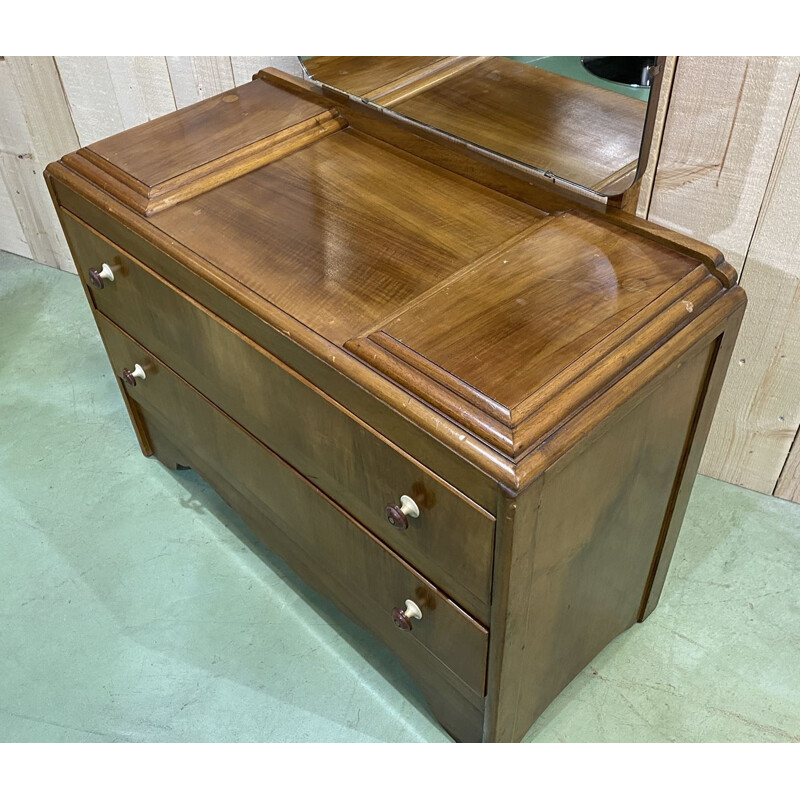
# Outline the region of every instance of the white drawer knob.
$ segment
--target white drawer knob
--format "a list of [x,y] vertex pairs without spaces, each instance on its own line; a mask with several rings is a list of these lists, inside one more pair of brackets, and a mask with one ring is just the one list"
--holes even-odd
[[398,607],[393,608],[393,619],[397,627],[407,631],[412,630],[411,618],[422,620],[422,613],[419,607],[414,601],[407,599],[405,602],[405,610]]
[[137,363],[132,371],[128,369],[123,369],[122,376],[123,380],[131,386],[136,386],[136,379],[146,380],[146,374],[142,366]]
[[406,495],[402,495],[400,499],[400,505],[392,504],[387,505],[385,511],[387,521],[396,529],[403,530],[408,528],[408,517],[418,518],[420,514],[419,508],[414,500],[410,497]]
[[416,502],[410,497],[406,495],[402,495],[400,509],[407,517],[418,518],[420,513]]
[[113,282],[115,278],[114,274],[111,268],[107,263],[103,263],[101,270],[91,269],[89,271],[90,282],[98,289],[103,289],[105,284],[105,280]]

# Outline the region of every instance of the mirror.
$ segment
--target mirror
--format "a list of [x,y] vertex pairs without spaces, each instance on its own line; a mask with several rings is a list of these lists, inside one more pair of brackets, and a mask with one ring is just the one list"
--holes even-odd
[[545,174],[550,179],[573,184],[606,196],[618,195],[631,186],[643,169],[649,143],[646,139],[647,122],[653,114],[662,61],[659,57],[559,56],[478,57],[312,56],[300,58],[307,76],[314,81],[470,143]]

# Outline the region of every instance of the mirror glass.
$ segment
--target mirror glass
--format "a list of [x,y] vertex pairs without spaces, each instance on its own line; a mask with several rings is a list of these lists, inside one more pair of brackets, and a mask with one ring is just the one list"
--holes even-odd
[[618,194],[630,187],[642,166],[640,160],[653,78],[658,72],[658,57],[564,56],[471,57],[311,56],[301,58],[305,72],[313,80],[479,146],[508,159],[604,195]]

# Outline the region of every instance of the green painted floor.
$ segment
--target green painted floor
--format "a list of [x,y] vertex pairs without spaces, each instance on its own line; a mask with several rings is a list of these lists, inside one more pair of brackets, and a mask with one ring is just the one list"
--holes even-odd
[[[193,472],[171,473],[139,452],[77,277],[0,253],[0,741],[449,741],[390,654],[294,577],[281,560],[248,546],[245,525]],[[649,620],[620,636],[561,694],[529,733],[525,741],[800,741],[800,507],[701,477],[697,483],[661,604]]]

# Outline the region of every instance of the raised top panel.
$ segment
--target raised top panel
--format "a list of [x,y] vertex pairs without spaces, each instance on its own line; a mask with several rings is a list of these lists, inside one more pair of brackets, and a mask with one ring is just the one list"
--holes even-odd
[[[504,248],[481,259],[413,302],[368,334],[346,344],[349,349],[418,396],[449,414],[458,406],[470,409],[465,417],[474,431],[512,457],[531,443],[530,418],[549,404],[562,402],[557,391],[547,390],[558,377],[570,376],[566,384],[574,388],[601,361],[615,378],[626,368],[626,356],[621,352],[638,331],[709,273],[697,260],[576,211],[548,217],[508,242]],[[689,319],[695,306],[692,301],[678,302],[675,323]],[[710,277],[712,291],[719,291],[719,283]]]
[[602,222],[572,213],[546,218],[537,229],[436,289],[384,324],[380,331],[450,375],[506,408],[506,418],[520,402],[697,266],[697,261],[685,256],[677,256],[661,246],[621,233]]
[[100,141],[65,158],[66,164],[107,184],[112,193],[132,209],[149,216],[277,159],[344,125],[343,119],[320,104],[283,90],[265,81],[257,80],[237,88]]
[[263,81],[253,81],[242,86],[118,134],[91,145],[88,149],[115,165],[146,186],[151,188],[205,164],[315,116],[322,110],[318,105],[278,89]]

